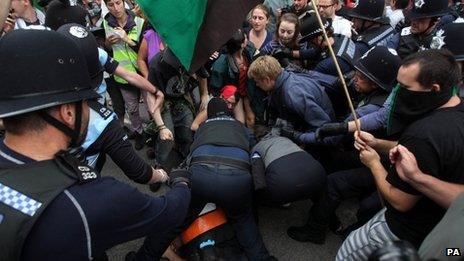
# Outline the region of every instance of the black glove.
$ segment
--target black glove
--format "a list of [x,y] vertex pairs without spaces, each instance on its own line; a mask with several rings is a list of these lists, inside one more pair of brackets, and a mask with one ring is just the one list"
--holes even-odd
[[290,58],[292,58],[292,50],[289,48],[277,48],[279,49],[274,49],[272,52],[272,56],[277,59]]
[[281,128],[281,136],[289,139],[296,143],[299,143],[298,137],[302,134],[302,132],[296,131],[292,128],[288,126],[285,126]]
[[191,174],[188,170],[184,169],[174,169],[176,170],[172,170],[169,175],[170,177],[168,185],[171,187],[173,187],[178,183],[185,182],[190,188],[190,178]]
[[347,122],[343,122],[341,123],[331,123],[325,124],[316,130],[315,136],[317,141],[321,141],[322,140],[326,137],[338,135],[343,134],[347,134],[348,132],[348,124]]

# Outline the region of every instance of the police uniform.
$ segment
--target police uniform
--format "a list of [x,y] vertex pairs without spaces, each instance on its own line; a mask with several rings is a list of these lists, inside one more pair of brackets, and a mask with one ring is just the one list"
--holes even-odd
[[421,1],[415,1],[415,2],[412,8],[407,14],[407,18],[410,20],[414,20],[427,18],[431,18],[431,23],[427,29],[428,30],[432,27],[434,28],[426,35],[422,33],[420,34],[411,34],[411,27],[407,27],[402,29],[397,50],[400,57],[404,58],[409,55],[421,51],[426,50],[431,48],[431,43],[434,35],[437,29],[437,26],[433,24],[440,17],[444,15],[448,12],[448,1],[444,0],[425,0]]
[[123,130],[115,113],[104,106],[102,104],[106,90],[106,86],[103,76],[103,70],[113,74],[119,64],[113,59],[101,48],[97,48],[97,44],[94,36],[81,25],[75,24],[65,24],[56,31],[73,40],[78,45],[85,55],[87,63],[93,65],[88,67],[89,75],[91,76],[92,86],[100,96],[98,102],[94,100],[87,101],[90,109],[88,128],[84,143],[73,151],[75,155],[88,165],[100,172],[105,162],[105,154],[108,154],[112,159],[123,171],[128,177],[136,182],[144,184],[151,180],[152,174],[152,169],[150,165],[146,163],[137,155]]
[[[159,259],[173,238],[172,233],[184,220],[190,199],[190,189],[183,183],[173,184],[173,189],[161,198],[149,197],[130,186],[110,178],[100,178],[98,173],[66,152],[60,152],[51,160],[37,161],[12,150],[1,139],[0,144],[0,260],[90,260],[101,255],[105,250],[123,242],[146,236],[147,238],[138,254],[139,260],[148,260]],[[62,137],[70,136],[71,144],[78,144],[78,138],[81,133],[79,119],[83,119],[79,107],[86,109],[81,100],[98,98],[98,94],[92,90],[85,59],[76,44],[68,38],[53,31],[39,30],[18,30],[5,35],[0,44],[0,59],[14,62],[0,65],[2,72],[0,80],[7,85],[1,90],[0,101],[0,117],[5,119],[35,111],[46,123],[62,132]],[[40,109],[71,103],[76,104],[75,109],[77,123],[72,129]],[[23,71],[30,71],[29,77],[19,77]],[[47,68],[38,66],[38,62],[47,64]],[[39,87],[33,84],[38,80],[42,83]]]
[[197,214],[207,202],[213,202],[220,206],[225,212],[228,220],[234,228],[238,242],[242,247],[250,260],[264,260],[270,256],[265,247],[252,213],[252,179],[250,173],[249,151],[251,146],[249,133],[244,125],[227,115],[227,105],[220,98],[213,98],[208,105],[208,111],[216,110],[214,103],[220,103],[220,114],[208,115],[209,119],[202,123],[196,133],[189,158],[189,169],[191,173],[192,201],[191,206]]

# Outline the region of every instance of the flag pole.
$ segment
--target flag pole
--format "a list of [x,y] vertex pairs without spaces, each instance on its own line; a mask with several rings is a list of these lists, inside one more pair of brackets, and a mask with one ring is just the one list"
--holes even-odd
[[[337,72],[342,83],[343,88],[350,108],[352,116],[354,120],[356,128],[356,130],[357,130],[359,134],[361,131],[356,113],[353,105],[351,99],[348,89],[339,64],[332,47],[330,43],[329,42],[327,33],[320,16],[319,10],[317,6],[318,6],[318,0],[313,0],[314,8],[317,19],[319,23],[319,25],[323,33],[324,38],[326,42],[331,56],[334,62]],[[377,191],[382,207],[386,207],[382,196],[379,189],[377,189]]]
[[342,83],[343,88],[350,108],[351,113],[355,123],[356,129],[359,133],[361,131],[356,113],[349,93],[348,88],[339,64],[328,38],[327,32],[324,26],[319,12],[318,5],[318,0],[313,0],[314,8],[317,19],[320,27],[323,33],[324,38],[326,42],[331,56],[333,60],[339,77]]

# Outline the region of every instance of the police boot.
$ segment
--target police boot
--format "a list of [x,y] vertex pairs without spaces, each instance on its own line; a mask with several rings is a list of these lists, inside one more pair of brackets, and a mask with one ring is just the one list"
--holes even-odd
[[327,224],[320,224],[314,221],[310,216],[307,223],[302,226],[293,226],[286,230],[289,237],[297,241],[302,242],[310,242],[316,244],[324,244],[325,242],[327,228]]

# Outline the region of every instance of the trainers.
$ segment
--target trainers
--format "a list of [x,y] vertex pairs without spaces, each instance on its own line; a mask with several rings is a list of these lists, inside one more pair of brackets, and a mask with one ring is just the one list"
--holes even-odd
[[310,242],[316,244],[324,244],[326,235],[325,230],[321,231],[321,230],[312,229],[310,226],[306,225],[305,226],[295,227],[297,226],[290,227],[287,231],[288,236],[293,239],[300,242]]
[[136,133],[135,136],[134,146],[136,150],[140,150],[144,147],[145,143],[145,138],[143,134],[142,132],[142,134]]

